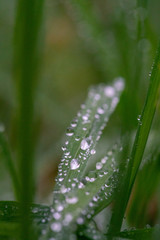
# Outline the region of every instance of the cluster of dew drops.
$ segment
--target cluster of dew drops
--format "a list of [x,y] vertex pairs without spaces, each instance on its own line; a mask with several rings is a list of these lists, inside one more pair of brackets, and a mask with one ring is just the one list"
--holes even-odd
[[[52,232],[56,233],[60,233],[63,227],[69,226],[73,218],[72,213],[66,212],[68,213],[62,214],[67,205],[72,204],[76,204],[79,200],[77,196],[70,194],[71,190],[76,187],[80,189],[84,187],[84,183],[79,176],[80,176],[83,166],[86,166],[85,162],[89,159],[89,157],[96,153],[95,147],[96,143],[99,139],[103,129],[105,126],[109,116],[115,108],[119,100],[119,96],[122,91],[124,87],[124,80],[120,77],[113,82],[115,83],[111,86],[101,85],[96,88],[92,88],[89,92],[89,99],[86,103],[81,106],[81,111],[78,113],[76,118],[72,121],[70,126],[67,130],[66,134],[66,138],[65,144],[62,148],[63,152],[63,156],[58,168],[58,175],[56,179],[56,186],[54,191],[54,195],[56,196],[59,194],[63,200],[59,201],[58,197],[54,197],[54,208],[51,209],[51,216],[50,228]],[[96,170],[101,170],[107,159],[108,158],[104,158],[96,164]],[[87,176],[85,179],[86,182],[94,182],[96,178],[93,176]],[[82,225],[84,221],[83,217],[79,216],[76,220],[78,224]],[[92,131],[91,126],[93,127],[95,125],[92,123],[100,123],[97,128]],[[71,153],[76,144],[76,154],[73,156]],[[93,201],[97,201],[98,199],[95,195]],[[53,236],[50,240],[54,240]],[[107,185],[104,187],[108,187]]]

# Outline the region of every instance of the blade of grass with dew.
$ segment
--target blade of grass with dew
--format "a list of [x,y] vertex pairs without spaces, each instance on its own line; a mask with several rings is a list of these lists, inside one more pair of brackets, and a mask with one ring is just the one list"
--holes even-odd
[[[0,201],[0,221],[11,222],[15,222],[20,223],[20,205],[18,202],[12,201]],[[40,220],[46,219],[49,215],[50,211],[50,207],[38,204],[32,204],[30,208],[30,218],[34,220],[36,223],[40,223],[42,221]]]
[[82,240],[84,237],[84,239],[86,238],[92,240],[94,239],[99,240],[106,240],[106,236],[101,232],[98,230],[96,224],[93,222],[92,221],[89,225],[85,225],[87,226],[83,229],[80,229],[78,233],[81,237],[82,235]]
[[156,57],[153,65],[152,70],[150,77],[150,83],[146,99],[142,113],[140,120],[139,118],[139,123],[138,127],[137,132],[133,146],[130,159],[129,162],[128,167],[124,184],[123,184],[119,193],[117,193],[117,197],[120,196],[123,201],[116,202],[113,214],[111,220],[109,229],[109,233],[117,232],[120,231],[123,219],[123,218],[127,205],[131,192],[140,164],[142,160],[143,155],[146,145],[148,137],[151,127],[156,108],[159,95],[160,87],[160,43],[157,52]]
[[[90,157],[96,153],[95,147],[109,118],[111,114],[114,110],[119,100],[120,95],[124,87],[124,82],[122,78],[117,78],[111,86],[105,85],[100,85],[91,89],[86,103],[82,105],[81,113],[79,112],[76,119],[71,123],[71,127],[67,131],[67,140],[63,148],[64,154],[60,164],[58,168],[58,175],[56,181],[57,182],[54,190],[53,207],[55,209],[57,208],[57,204],[59,201],[60,206],[63,211],[63,215],[66,215],[68,211],[71,211],[73,221],[80,213],[79,209],[81,210],[87,206],[89,202],[92,198],[100,189],[104,185],[106,181],[113,173],[112,164],[108,167],[107,171],[103,173],[101,177],[95,179],[94,178],[95,182],[88,182],[84,188],[78,187],[79,183],[82,187],[84,185],[81,181],[84,177],[85,170]],[[45,238],[52,233],[53,228],[52,225],[62,227],[62,226],[59,222],[55,223],[54,214],[51,218],[51,222]],[[69,201],[74,202],[74,209],[72,206],[68,206]],[[90,194],[85,196],[83,199],[84,193],[91,190]],[[101,163],[103,168],[106,162],[106,161]],[[78,204],[76,200],[78,198],[83,200],[78,202]],[[57,239],[61,239],[62,237],[61,232],[60,235]],[[70,193],[72,196],[71,200],[69,200]],[[97,175],[101,169],[97,169]],[[68,197],[68,201],[66,198],[64,197]],[[62,212],[60,215],[62,216]]]
[[[113,201],[115,189],[116,189],[119,169],[118,160],[119,153],[120,153],[122,149],[120,146],[114,145],[114,146],[111,151],[108,151],[106,156],[102,158],[99,162],[96,163],[96,167],[100,170],[103,165],[103,164],[107,162],[107,163],[103,169],[103,171],[107,171],[109,170],[111,174],[111,170],[110,166],[114,167],[112,168],[113,170],[111,176],[105,184],[105,185],[102,186],[100,190],[93,198],[85,210],[85,215],[82,217],[86,220],[84,220],[84,224],[87,224],[88,221],[93,220],[91,219],[95,216],[105,208]],[[91,181],[94,180],[94,176],[98,177],[97,176],[97,170],[95,170],[88,173],[90,174],[85,177],[86,182],[87,180]],[[86,217],[89,216],[89,218]]]
[[[69,193],[65,193],[63,201],[59,202],[60,206],[64,209],[59,213],[58,212],[59,217],[57,219],[57,213],[53,211],[53,216],[49,224],[49,230],[46,236],[46,240],[47,239],[51,237],[55,237],[57,240],[60,239],[64,239],[64,233],[65,231],[69,231],[69,228],[72,232],[72,223],[74,223],[78,217],[85,209],[92,199],[101,188],[106,182],[113,173],[114,168],[112,169],[113,168],[109,165],[107,171],[104,171],[105,167],[100,170],[97,170],[96,173],[98,177],[97,178],[93,178],[91,182],[88,180],[86,184],[79,182],[78,187],[74,189],[70,192]],[[60,223],[59,218],[60,216],[61,221]],[[59,226],[58,228],[56,227]]]
[[159,236],[160,232],[160,227],[158,226],[156,226],[156,227],[140,229],[128,230],[115,234],[115,236],[119,237],[123,239],[130,239],[139,240],[143,239],[148,240],[156,240],[160,239],[156,237]]
[[111,86],[105,85],[100,85],[96,87],[90,89],[88,98],[85,104],[83,104],[80,112],[78,113],[76,118],[71,122],[71,126],[67,130],[67,138],[65,144],[63,148],[64,154],[60,164],[59,165],[59,171],[56,184],[55,191],[55,197],[57,190],[58,192],[63,185],[66,188],[72,188],[71,184],[75,179],[80,180],[84,175],[87,164],[89,158],[96,153],[95,147],[102,133],[102,131],[108,121],[110,116],[114,110],[119,100],[120,95],[124,87],[124,83],[122,78],[117,78]]
[[44,0],[17,0],[17,13],[15,27],[15,37],[14,41],[15,49],[14,55],[15,73],[15,78],[17,86],[18,102],[18,142],[19,164],[19,171],[20,179],[22,186],[21,198],[22,224],[21,230],[22,238],[24,240],[32,239],[32,235],[30,233],[30,227],[29,210],[33,197],[34,178],[33,173],[34,144],[33,139],[34,139],[33,134],[34,127],[33,124],[34,111],[35,89],[35,85],[37,78],[38,54],[38,50],[39,36],[41,24],[43,5]]
[[[65,195],[63,194],[63,200],[59,201],[62,211],[60,211],[61,221],[64,225],[62,230],[67,232],[70,227],[72,230],[72,225],[77,219],[77,223],[81,225],[81,224],[85,225],[88,219],[88,222],[98,211],[102,210],[102,206],[99,207],[98,204],[101,204],[101,199],[104,203],[103,208],[107,206],[111,202],[112,198],[111,194],[113,186],[116,183],[111,182],[111,178],[114,174],[118,172],[118,165],[116,161],[116,151],[118,151],[114,145],[114,154],[113,150],[108,152],[108,155],[101,159],[101,161],[96,163],[96,170],[89,172],[87,176],[86,176],[80,181],[74,184],[73,190],[65,193]],[[53,215],[53,218],[50,223],[50,227],[53,231],[53,226],[60,224],[59,219],[58,220],[56,211]],[[63,239],[63,234],[58,232],[53,234],[56,239]],[[52,236],[52,231],[49,232],[48,238]],[[96,195],[99,191],[101,194]],[[57,202],[54,208],[56,209]],[[110,183],[110,186],[106,185]],[[64,189],[62,189],[62,194],[63,192]],[[104,194],[107,193],[107,195]],[[66,228],[67,225],[67,230]]]
[[[160,234],[160,228],[159,226],[155,226],[157,227],[147,228],[148,227],[141,229],[133,229],[123,231],[118,233],[114,233],[114,237],[122,239],[126,239],[143,240],[141,239],[150,240],[158,240],[157,236]],[[93,239],[93,235],[94,237],[95,235],[97,240],[102,240],[100,239],[106,240],[108,239],[108,235],[106,235],[102,234],[99,230],[97,230],[95,226],[92,224],[93,225],[89,225],[84,231],[82,229],[82,236],[87,237],[87,239]]]
[[0,131],[0,144],[1,148],[4,158],[4,164],[5,164],[7,168],[9,173],[12,180],[12,181],[15,197],[18,201],[20,198],[20,185],[17,172],[16,171],[12,157],[9,147],[6,137],[5,137],[3,132]]

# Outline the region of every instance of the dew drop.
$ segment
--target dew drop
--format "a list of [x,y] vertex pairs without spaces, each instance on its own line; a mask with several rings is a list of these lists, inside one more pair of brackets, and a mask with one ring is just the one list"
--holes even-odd
[[99,107],[97,110],[97,113],[100,114],[104,114],[104,109],[103,109]]
[[103,165],[102,164],[101,162],[97,162],[96,164],[96,168],[97,170],[101,169]]
[[72,127],[71,127],[67,128],[66,136],[67,135],[68,136],[72,136],[74,133],[74,131]]
[[95,148],[94,150],[93,148],[90,153],[92,154],[90,155],[94,155],[96,152]]
[[64,218],[63,224],[66,226],[72,221],[73,217],[70,213],[67,213]]
[[52,231],[56,232],[60,232],[62,228],[62,227],[61,223],[57,222],[58,223],[52,223],[51,226],[50,226]]
[[81,148],[82,150],[86,150],[90,147],[90,143],[91,143],[90,139],[86,138],[87,139],[83,139],[81,142]]
[[61,218],[61,214],[57,212],[56,211],[53,215],[54,219],[55,219],[57,220]]
[[57,211],[59,212],[63,211],[64,208],[63,205],[60,204],[56,206]]
[[77,159],[72,159],[70,165],[71,170],[75,170],[79,168],[80,164],[80,161]]
[[61,182],[65,179],[63,178],[59,178],[58,181]]
[[66,200],[66,202],[70,204],[74,204],[78,202],[78,198],[76,197],[67,197]]
[[116,79],[116,81],[114,85],[117,91],[122,91],[124,88],[124,79],[121,77],[120,77]]
[[113,87],[109,86],[107,86],[106,88],[105,86],[104,92],[107,97],[112,98],[114,97],[115,93],[115,89]]
[[82,217],[78,217],[77,220],[77,224],[82,225],[84,223],[84,219]]

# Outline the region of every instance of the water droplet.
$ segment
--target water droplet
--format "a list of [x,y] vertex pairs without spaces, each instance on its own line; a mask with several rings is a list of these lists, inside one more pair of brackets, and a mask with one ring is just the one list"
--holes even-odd
[[71,171],[72,170],[78,169],[80,165],[80,161],[77,159],[72,159],[71,163],[70,164]]
[[116,81],[114,85],[117,91],[122,91],[124,88],[124,79],[121,77],[120,77],[116,79]]
[[115,89],[113,87],[109,86],[107,86],[106,88],[105,86],[104,92],[107,97],[112,98],[114,97],[115,93]]
[[89,117],[87,113],[86,115],[83,115],[82,118],[84,121],[87,121]]
[[99,107],[97,110],[97,113],[100,114],[104,114],[104,109]]
[[63,194],[67,192],[68,191],[66,187],[64,186],[62,186],[61,189],[61,193],[63,193]]
[[84,219],[82,217],[78,217],[77,220],[77,224],[82,225],[84,223]]
[[137,119],[139,123],[139,125],[142,125],[141,119],[141,115],[138,115]]
[[75,139],[77,141],[81,140],[80,139],[80,136],[76,136]]
[[91,140],[88,138],[84,139],[81,141],[81,149],[83,150],[87,150],[90,146]]
[[96,168],[97,170],[101,169],[103,165],[102,164],[101,162],[97,162],[96,164]]
[[90,192],[88,191],[84,193],[87,195],[90,195]]
[[53,217],[57,220],[61,218],[61,214],[57,212],[56,211],[53,215]]
[[60,204],[56,206],[57,211],[59,212],[63,211],[64,208],[63,205]]
[[74,204],[78,202],[78,198],[76,197],[67,197],[66,200],[66,202],[70,204]]
[[101,161],[102,164],[105,164],[108,158],[109,157],[104,157]]
[[58,181],[61,182],[65,179],[63,178],[59,178]]
[[92,154],[90,155],[94,155],[96,152],[95,148],[94,150],[93,148],[90,153]]
[[66,136],[67,135],[68,136],[72,136],[74,133],[74,131],[72,127],[71,127],[67,128]]
[[84,188],[85,185],[81,182],[80,182],[78,186],[79,190],[80,189]]
[[58,223],[52,223],[51,226],[50,226],[52,231],[56,232],[60,232],[62,228],[62,227],[61,223],[57,222]]
[[63,223],[66,227],[71,221],[72,221],[73,217],[70,213],[67,213],[64,218]]

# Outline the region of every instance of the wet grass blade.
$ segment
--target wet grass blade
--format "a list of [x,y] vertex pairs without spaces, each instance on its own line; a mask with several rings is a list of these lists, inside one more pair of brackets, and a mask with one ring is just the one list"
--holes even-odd
[[67,137],[65,144],[63,148],[64,153],[63,157],[59,166],[59,171],[57,179],[57,183],[55,189],[55,196],[62,186],[66,188],[72,188],[72,184],[75,180],[79,181],[84,175],[87,165],[89,158],[96,153],[96,145],[100,137],[105,126],[108,121],[110,116],[114,110],[119,100],[120,95],[124,87],[124,82],[122,78],[117,78],[112,85],[99,85],[98,87],[94,87],[89,91],[89,95],[85,104],[82,105],[82,109],[77,115],[77,116],[72,122],[66,133]]
[[131,155],[131,159],[130,163],[132,167],[132,170],[130,182],[130,191],[132,187],[139,167],[142,159],[145,148],[148,138],[149,133],[151,128],[157,105],[160,91],[160,43],[159,46],[157,50],[157,54],[155,60],[153,64],[152,71],[150,77],[150,83],[145,103],[141,116],[139,120],[139,124],[136,136]]
[[159,236],[160,232],[160,228],[158,227],[155,227],[151,228],[146,228],[142,229],[128,230],[127,232],[127,230],[123,232],[118,233],[120,234],[116,234],[114,235],[123,239],[131,239],[138,240],[142,239],[149,240],[156,240],[156,239],[158,240],[157,236]]
[[15,197],[18,201],[20,198],[20,191],[21,193],[20,185],[17,172],[15,168],[11,153],[9,147],[8,143],[5,136],[4,136],[3,132],[0,132],[0,144],[3,155],[4,160],[4,164],[5,164],[7,168],[9,173],[12,180],[13,187],[15,195]]
[[[99,213],[105,208],[113,201],[115,193],[115,190],[118,184],[117,182],[119,169],[119,164],[118,166],[119,160],[119,155],[122,149],[120,146],[115,145],[112,150],[108,151],[107,155],[100,160],[100,161],[96,163],[96,167],[100,168],[102,166],[102,162],[103,164],[107,162],[107,164],[105,164],[105,168],[103,168],[103,171],[109,171],[111,175],[111,176],[105,184],[106,185],[103,185],[99,191],[93,198],[85,210],[85,219],[85,223],[83,224],[87,224],[87,222],[92,220],[94,216],[95,216]],[[91,181],[94,175],[96,176],[98,175],[98,171],[96,170],[88,173],[90,175],[84,178],[86,179],[90,177]],[[110,167],[111,165],[112,167],[112,168]],[[86,217],[89,216],[89,218]]]
[[120,231],[123,219],[127,205],[131,192],[134,183],[144,152],[151,127],[156,108],[158,101],[159,94],[160,88],[160,44],[157,51],[157,54],[153,65],[152,70],[150,77],[150,83],[148,91],[147,96],[142,113],[142,114],[140,118],[135,140],[133,146],[129,163],[127,170],[126,176],[123,180],[123,184],[121,186],[121,190],[117,192],[117,199],[119,196],[121,201],[117,202],[116,202],[110,224],[109,233],[117,232]]
[[[90,89],[86,103],[82,105],[82,110],[78,113],[77,118],[72,121],[70,128],[69,127],[66,134],[67,136],[67,140],[63,148],[64,154],[59,167],[56,186],[54,191],[53,208],[53,213],[58,208],[62,209],[60,213],[55,212],[51,217],[46,236],[43,237],[43,240],[56,234],[56,239],[62,239],[62,232],[59,232],[59,229],[66,229],[66,225],[76,221],[76,219],[87,206],[92,199],[100,190],[104,186],[106,182],[113,174],[116,170],[115,165],[116,160],[112,151],[108,152],[108,155],[96,164],[96,168],[94,172],[89,172],[87,177],[85,173],[90,157],[96,153],[95,147],[110,116],[114,110],[119,100],[121,93],[124,88],[124,82],[122,78],[117,78],[112,85],[99,85]],[[61,218],[61,222],[59,221],[59,216]],[[57,206],[58,203],[61,206]]]
[[[12,201],[0,201],[0,221],[9,222],[15,222],[20,223],[21,218],[20,217],[21,212],[20,209],[20,205],[18,202]],[[30,212],[29,214],[31,219],[32,219],[37,223],[43,223],[42,219],[43,220],[47,220],[47,218],[49,215],[50,211],[50,207],[44,205],[36,204],[32,204],[30,208]],[[45,223],[48,221],[44,221]]]

